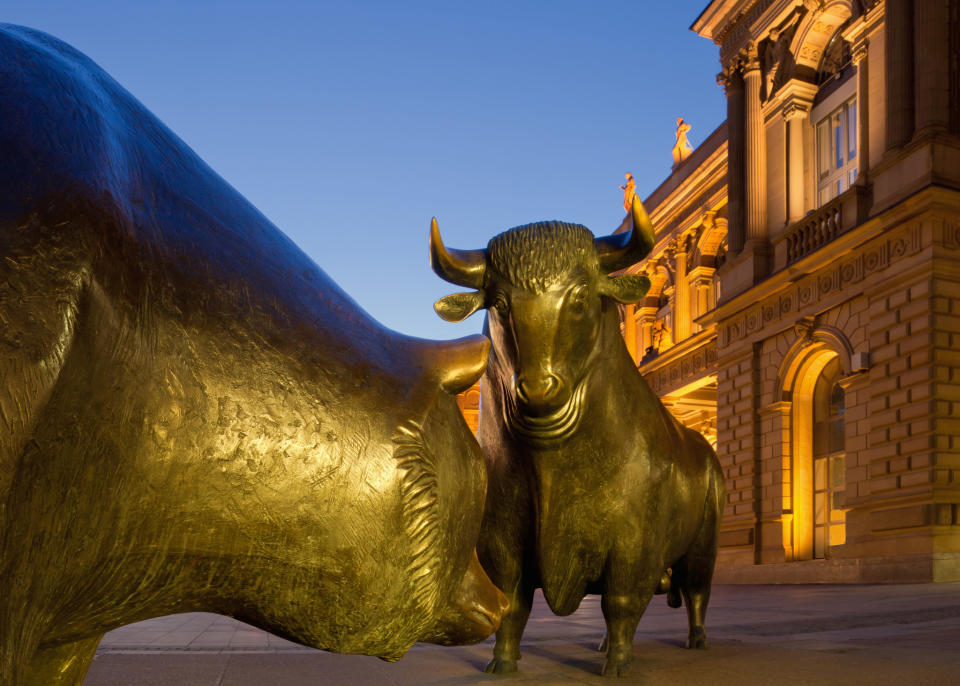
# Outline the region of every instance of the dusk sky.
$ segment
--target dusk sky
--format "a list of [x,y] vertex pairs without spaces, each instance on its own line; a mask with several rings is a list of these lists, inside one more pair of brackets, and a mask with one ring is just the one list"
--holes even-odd
[[462,288],[443,283],[428,267],[427,240],[430,217],[435,214],[448,247],[482,248],[491,236],[515,225],[551,218],[582,223],[599,235],[613,230],[622,221],[622,174],[632,171],[643,199],[669,175],[676,118],[682,116],[692,127],[688,137],[696,147],[725,118],[725,99],[714,79],[719,67],[717,46],[688,30],[708,0],[675,0],[669,3],[556,1],[546,2],[379,2],[175,0],[151,3],[122,0],[5,0],[0,20],[50,32],[88,55],[142,102],[304,250],[364,308],[389,328],[427,338],[452,338],[480,331],[480,313],[457,326],[441,321],[432,310],[434,300]]

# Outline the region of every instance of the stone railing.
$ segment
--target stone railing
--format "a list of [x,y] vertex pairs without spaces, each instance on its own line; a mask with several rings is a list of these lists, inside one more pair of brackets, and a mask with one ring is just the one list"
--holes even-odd
[[786,263],[790,264],[811,253],[829,242],[841,232],[842,226],[842,209],[844,196],[839,196],[822,207],[806,216],[789,229],[785,238],[786,246]]

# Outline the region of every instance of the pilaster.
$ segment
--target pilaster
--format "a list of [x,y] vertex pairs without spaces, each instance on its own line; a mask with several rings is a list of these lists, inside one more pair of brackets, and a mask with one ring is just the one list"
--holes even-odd
[[886,147],[888,151],[902,146],[911,139],[914,129],[914,25],[913,0],[886,0],[885,42],[886,102],[887,125],[886,130]]
[[751,42],[743,56],[743,65],[745,124],[745,202],[746,227],[745,236],[747,242],[766,238],[767,220],[766,153],[766,135],[761,108],[761,96],[762,75],[756,45]]
[[914,49],[914,124],[917,135],[946,131],[950,121],[949,108],[950,84],[949,4],[944,0],[934,1],[927,0],[915,2],[913,44],[921,49]]
[[718,77],[718,83],[724,87],[727,101],[728,148],[727,169],[728,211],[728,249],[731,254],[737,254],[742,250],[745,240],[744,197],[744,139],[745,135],[744,108],[744,84],[739,61],[733,60]]

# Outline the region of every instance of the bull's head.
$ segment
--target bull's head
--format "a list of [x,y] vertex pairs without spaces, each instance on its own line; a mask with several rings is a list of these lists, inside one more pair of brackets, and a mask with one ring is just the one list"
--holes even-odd
[[635,197],[626,223],[632,223],[631,230],[596,239],[584,226],[555,222],[544,222],[517,227],[492,238],[486,250],[449,250],[444,248],[435,219],[431,225],[430,252],[433,271],[449,282],[477,289],[468,293],[458,293],[440,299],[433,307],[447,321],[460,321],[482,307],[489,310],[489,329],[497,364],[508,383],[508,416],[514,429],[533,438],[558,438],[572,431],[579,421],[585,376],[602,348],[598,344],[604,313],[612,310],[612,301],[631,305],[644,297],[650,284],[646,276],[608,274],[624,269],[648,255],[654,244],[654,231],[642,204]]

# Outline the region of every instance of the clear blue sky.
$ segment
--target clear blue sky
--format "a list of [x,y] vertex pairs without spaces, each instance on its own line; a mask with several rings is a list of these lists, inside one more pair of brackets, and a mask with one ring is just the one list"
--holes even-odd
[[715,80],[719,49],[688,29],[708,0],[674,0],[667,3],[587,1],[513,2],[295,0],[162,0],[4,0],[0,20],[49,31],[89,55],[161,119],[300,246],[370,313],[389,327],[418,337],[451,338],[479,331],[481,314],[454,326],[433,314],[433,300],[460,288],[444,283],[428,268],[427,239],[430,216],[436,215],[448,246],[482,248],[492,235],[516,225],[549,218],[585,224],[598,234],[613,230],[621,221],[623,172],[633,172],[642,198],[669,175],[676,116],[691,124],[690,140],[697,146],[725,118],[725,99]]

